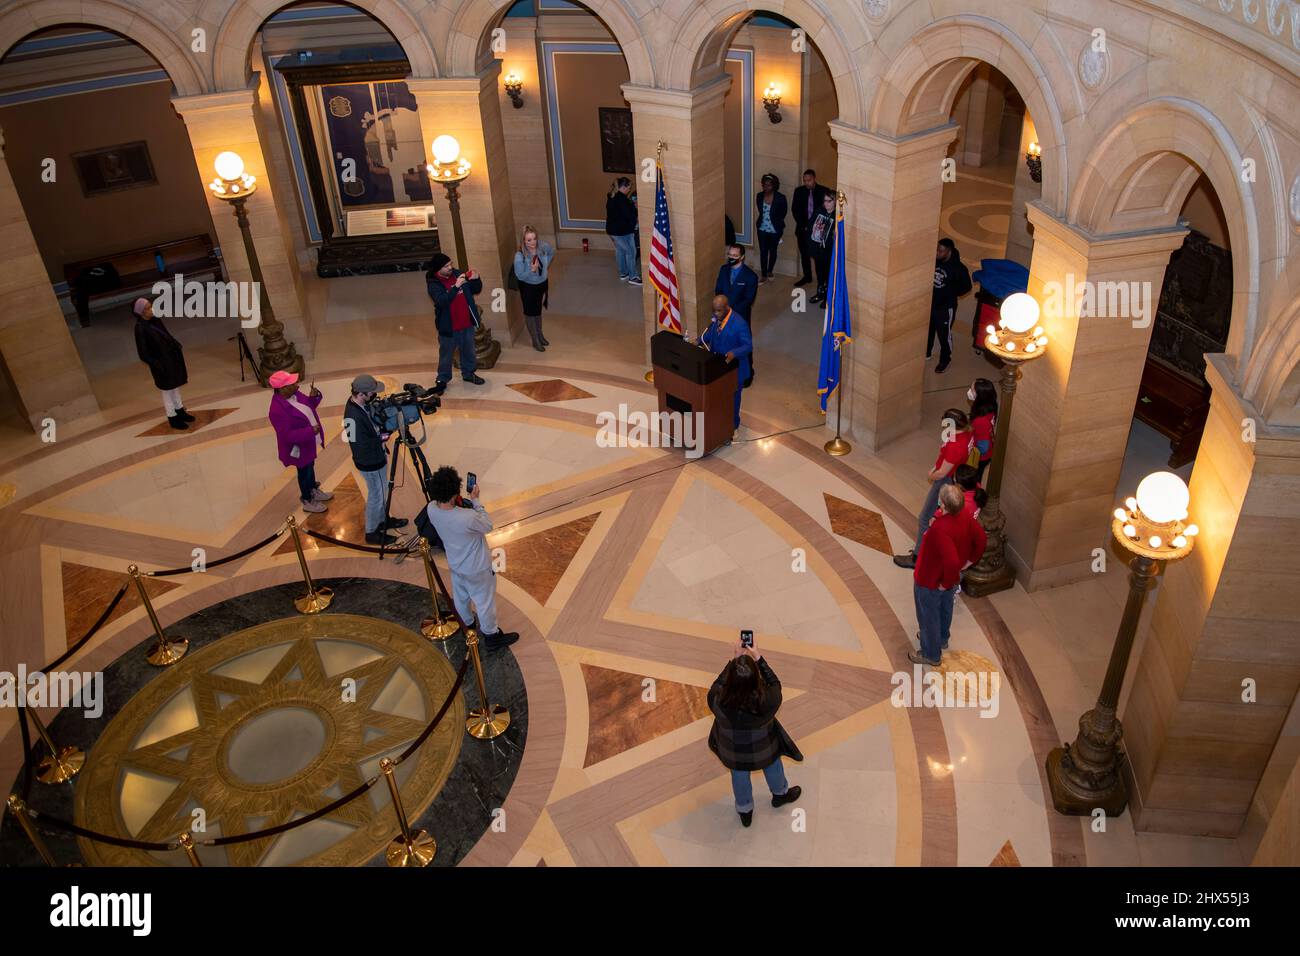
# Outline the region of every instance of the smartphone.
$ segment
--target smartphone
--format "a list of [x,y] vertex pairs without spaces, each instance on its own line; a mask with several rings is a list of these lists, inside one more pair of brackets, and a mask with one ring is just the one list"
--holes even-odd
[[467,475],[466,487],[467,493],[472,494],[475,489],[477,482],[476,474],[472,472],[468,472]]
[[741,645],[747,648],[753,648],[753,630],[741,630],[740,635],[740,641]]

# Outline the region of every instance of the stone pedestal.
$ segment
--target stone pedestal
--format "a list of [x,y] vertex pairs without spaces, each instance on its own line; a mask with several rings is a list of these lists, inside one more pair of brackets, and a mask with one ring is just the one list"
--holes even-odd
[[[853,310],[853,343],[849,348],[848,392],[845,396],[845,430],[874,450],[919,427],[926,343],[942,193],[942,162],[957,130],[953,125],[898,141],[832,122],[831,132],[838,145],[838,188],[846,194],[845,219],[847,249],[846,279]],[[828,427],[834,428],[834,412],[828,415]]]
[[[1044,356],[1025,371],[1017,399],[1019,412],[1011,430],[1001,494],[1002,509],[1007,516],[1008,557],[1028,590],[1065,584],[1092,575],[1093,550],[1106,544],[1111,513],[1116,501],[1133,490],[1117,490],[1163,276],[1171,252],[1183,242],[1185,228],[1105,238],[1092,237],[1060,221],[1036,204],[1028,206],[1035,232],[1028,291],[1043,308],[1040,321],[1051,341]],[[1150,310],[1144,321],[1133,316],[1135,301],[1144,301]],[[1091,298],[1078,299],[1074,291],[1089,288]]]
[[[725,75],[691,91],[674,91],[625,84],[622,91],[632,108],[638,175],[636,183],[641,241],[641,260],[646,328],[646,356],[649,363],[649,337],[657,331],[658,298],[647,276],[653,228],[655,185],[653,176],[657,142],[664,141],[663,163],[683,327],[696,336],[706,326],[718,270],[725,257],[725,171],[723,159],[723,101],[732,81]],[[640,174],[648,160],[650,180]]]
[[[77,417],[97,413],[99,408],[40,255],[6,161],[0,160],[0,245],[5,251],[5,268],[0,275],[0,357],[24,416],[38,432],[47,417],[60,426]],[[4,142],[0,133],[0,150]]]

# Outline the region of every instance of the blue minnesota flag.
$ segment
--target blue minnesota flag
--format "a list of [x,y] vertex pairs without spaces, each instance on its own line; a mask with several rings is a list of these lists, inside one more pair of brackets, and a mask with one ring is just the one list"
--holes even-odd
[[830,285],[828,291],[821,350],[818,391],[822,413],[826,413],[828,402],[840,385],[841,381],[842,343],[851,342],[851,321],[845,274],[845,228],[842,205],[838,210],[832,257]]

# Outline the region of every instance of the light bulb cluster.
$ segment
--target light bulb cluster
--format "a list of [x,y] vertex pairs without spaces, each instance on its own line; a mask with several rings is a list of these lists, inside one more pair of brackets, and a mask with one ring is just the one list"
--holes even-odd
[[231,151],[221,152],[215,159],[214,165],[217,175],[208,187],[218,199],[231,200],[246,197],[256,190],[256,177],[246,172],[244,162],[238,154]]
[[1161,560],[1175,560],[1186,556],[1192,549],[1194,540],[1199,532],[1198,526],[1187,521],[1188,490],[1181,479],[1168,471],[1148,475],[1139,486],[1137,496],[1128,497],[1121,508],[1114,509],[1112,529],[1116,537],[1128,550],[1146,557]]
[[985,347],[1004,360],[1027,361],[1042,355],[1048,344],[1048,338],[1038,320],[1040,312],[1038,303],[1026,293],[1013,293],[1003,301],[997,326],[990,324],[985,327]]

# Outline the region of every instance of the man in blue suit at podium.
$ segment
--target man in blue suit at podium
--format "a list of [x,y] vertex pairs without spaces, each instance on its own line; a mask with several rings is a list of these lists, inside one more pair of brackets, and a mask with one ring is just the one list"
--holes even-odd
[[715,295],[712,304],[712,317],[709,326],[698,339],[699,344],[715,354],[721,354],[729,361],[738,360],[739,366],[735,399],[734,428],[740,428],[740,411],[743,383],[748,379],[750,372],[750,356],[752,352],[752,339],[748,323],[732,310],[726,295]]

